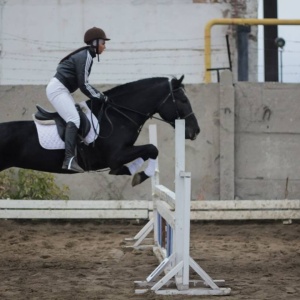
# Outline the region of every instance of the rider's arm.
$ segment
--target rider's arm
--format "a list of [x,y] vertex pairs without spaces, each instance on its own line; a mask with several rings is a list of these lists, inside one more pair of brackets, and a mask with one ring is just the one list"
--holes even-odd
[[95,88],[89,84],[88,79],[89,81],[89,76],[93,63],[93,58],[88,50],[84,51],[83,55],[80,56],[79,60],[76,65],[76,69],[78,84],[79,88],[83,94],[84,94],[89,98],[99,99],[101,101],[106,101],[106,96]]

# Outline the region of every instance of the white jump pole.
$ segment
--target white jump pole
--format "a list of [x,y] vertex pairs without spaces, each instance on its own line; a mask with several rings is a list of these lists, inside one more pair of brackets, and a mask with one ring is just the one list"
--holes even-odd
[[[190,210],[191,188],[191,174],[185,171],[185,120],[176,120],[175,129],[175,194],[164,186],[159,185],[159,177],[153,178],[152,184],[153,192],[153,221],[152,225],[154,228],[154,253],[159,252],[162,261],[158,267],[147,277],[146,281],[134,282],[145,289],[135,290],[138,294],[147,292],[149,288],[157,294],[173,295],[179,294],[186,295],[226,295],[230,294],[231,288],[220,288],[216,283],[224,283],[224,280],[213,281],[209,275],[191,258],[189,253],[190,243]],[[165,229],[161,227],[161,223],[158,221],[161,216],[172,229],[167,230],[167,242],[172,244],[172,249],[171,253],[162,249],[162,245],[159,241],[159,237]],[[189,279],[189,270],[190,266],[203,280],[199,281],[193,279],[192,283]],[[177,288],[169,289],[163,289],[163,286],[167,286],[174,281]],[[165,271],[165,275],[160,279],[157,278]],[[158,176],[158,168],[155,176]],[[204,285],[204,289],[198,287]]]
[[190,189],[191,181],[190,183],[191,174],[185,172],[185,120],[176,120],[175,152],[175,183],[176,205],[175,210],[176,226],[174,234],[174,249],[176,249],[176,253],[175,262],[177,263],[181,261],[183,262],[183,267],[178,275],[182,280],[182,289],[188,289],[189,283],[189,252],[190,230]]

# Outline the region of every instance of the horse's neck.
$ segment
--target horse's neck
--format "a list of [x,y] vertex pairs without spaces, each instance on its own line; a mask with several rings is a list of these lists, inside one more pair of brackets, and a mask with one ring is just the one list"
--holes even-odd
[[[116,104],[115,111],[119,110],[118,117],[123,114],[127,119],[141,127],[156,111],[162,102],[167,96],[168,91],[167,78],[154,78],[152,79],[146,79],[135,82],[122,85],[111,89],[105,92],[112,103]],[[95,115],[98,115],[101,107],[98,101],[89,101],[89,105]]]
[[116,104],[140,111],[144,113],[155,113],[155,108],[157,108],[159,104],[166,96],[167,93],[166,78],[154,81],[156,80],[147,82],[147,80],[138,86],[133,84],[129,85],[128,86],[124,85],[121,90],[115,90],[111,95],[113,100]]

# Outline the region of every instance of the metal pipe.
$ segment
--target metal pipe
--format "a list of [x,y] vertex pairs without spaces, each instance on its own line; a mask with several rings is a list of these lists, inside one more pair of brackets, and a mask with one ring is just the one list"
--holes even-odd
[[204,56],[205,62],[205,82],[210,84],[211,80],[211,75],[208,69],[211,69],[211,30],[212,26],[217,25],[265,25],[263,26],[272,25],[300,25],[300,19],[271,19],[273,18],[267,19],[251,19],[233,18],[228,19],[213,19],[208,22],[205,27],[205,34],[204,32],[205,40]]

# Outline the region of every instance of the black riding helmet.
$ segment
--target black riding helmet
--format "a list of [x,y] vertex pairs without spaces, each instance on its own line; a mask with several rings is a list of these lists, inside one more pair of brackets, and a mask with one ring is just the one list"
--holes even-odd
[[85,33],[84,38],[84,42],[87,44],[91,44],[94,40],[101,39],[105,40],[109,40],[111,39],[107,38],[105,32],[100,28],[95,27],[88,29]]
[[[94,27],[87,30],[84,35],[84,42],[89,45],[90,45],[96,48],[96,53],[98,56],[98,62],[99,60],[99,56],[98,49],[99,39],[105,40],[109,40],[111,39],[107,38],[105,32],[100,28]],[[97,43],[96,47],[94,46],[93,45],[93,41],[95,41],[96,39]]]

